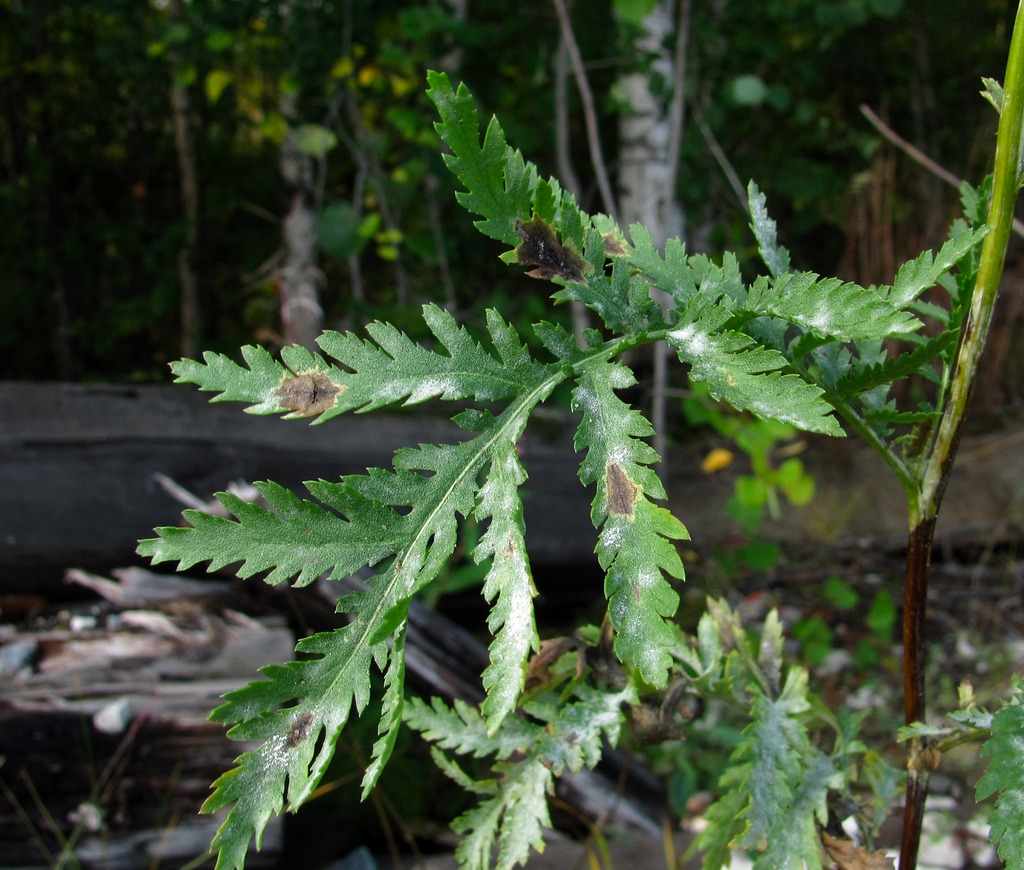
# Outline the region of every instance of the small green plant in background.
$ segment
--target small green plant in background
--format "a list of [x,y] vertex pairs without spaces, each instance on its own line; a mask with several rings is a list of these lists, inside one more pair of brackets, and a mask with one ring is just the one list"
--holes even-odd
[[[186,511],[188,526],[162,528],[138,550],[153,561],[218,568],[239,563],[238,576],[299,585],[373,569],[365,590],[338,601],[350,624],[300,641],[301,660],[262,669],[263,678],[228,694],[212,718],[231,725],[230,737],[255,744],[216,783],[203,811],[228,810],[213,844],[221,868],[241,868],[272,814],[301,806],[318,786],[349,717],[369,715],[373,678],[383,675],[376,741],[362,781],[364,797],[379,779],[404,721],[434,744],[437,763],[479,801],[455,822],[463,865],[513,867],[542,846],[554,777],[597,764],[604,747],[654,720],[685,729],[676,712],[686,696],[722,705],[746,718],[698,843],[706,868],[724,866],[732,849],[749,850],[758,868],[821,867],[837,849],[870,861],[876,834],[902,778],[858,737],[863,716],[834,711],[810,686],[807,666],[785,658],[781,621],[773,611],[755,634],[721,601],[710,600],[692,638],[673,622],[684,568],[676,546],[688,532],[664,506],[649,422],[617,394],[636,383],[621,355],[633,348],[664,340],[712,398],[770,423],[750,425],[748,451],[756,465],[746,507],[770,511],[774,492],[800,498],[808,486],[799,466],[766,462],[784,427],[842,437],[839,419],[878,450],[905,486],[911,519],[904,643],[914,676],[925,667],[918,649],[930,537],[999,276],[1018,181],[1024,33],[1017,27],[1006,77],[991,210],[976,192],[965,189],[967,220],[956,222],[942,248],[903,265],[889,286],[867,288],[793,269],[759,190],[749,186],[751,225],[768,272],[747,285],[730,255],[719,266],[670,239],[662,253],[641,224],[624,231],[606,216],[585,214],[555,179],[546,179],[511,146],[494,118],[483,133],[471,95],[438,73],[428,76],[449,166],[465,189],[457,196],[483,235],[503,245],[502,259],[556,285],[554,300],[583,303],[601,320],[578,341],[563,328],[545,321],[534,324],[532,346],[497,311],[488,311],[484,344],[439,307],[422,309],[432,340],[418,344],[391,324],[372,323],[364,336],[327,332],[318,340],[323,355],[288,346],[278,360],[260,348],[243,348],[244,366],[218,353],[172,365],[176,377],[257,412],[326,423],[341,415],[433,399],[457,403],[461,441],[399,450],[392,469],[306,483],[311,500],[269,483],[258,484],[266,507],[219,495],[232,519]],[[566,653],[537,684],[526,684],[527,663],[540,646],[520,490],[527,477],[515,446],[537,407],[560,388],[571,389],[581,481],[594,492],[591,512],[607,602],[607,624],[581,633],[590,643]],[[486,568],[482,591],[490,605],[490,661],[481,678],[487,696],[479,706],[405,697],[404,656],[409,601],[441,576],[457,548],[459,523],[469,517],[482,528],[471,557]],[[1024,829],[1019,758],[1011,746],[1024,735],[1012,701],[993,718],[986,789],[1002,794],[993,811],[993,839],[1011,867],[1024,867],[1015,831]],[[931,735],[920,727],[908,735],[907,807],[923,806]],[[932,406],[901,410],[889,392],[894,381],[930,372],[936,388]],[[872,632],[891,630],[894,602],[876,596]],[[904,827],[905,867],[914,867],[920,824],[912,815]],[[853,844],[837,832],[833,807],[846,807],[861,835]],[[908,682],[908,721],[924,720],[923,690]],[[492,776],[471,777],[456,758],[492,758]],[[947,307],[919,301],[937,283],[948,291]],[[652,286],[672,299],[666,310],[652,300]],[[613,653],[622,670],[594,666]],[[889,350],[893,336],[911,342],[906,351]]]
[[[778,545],[759,537],[758,532],[766,518],[777,522],[781,517],[780,497],[796,507],[807,506],[814,497],[815,483],[799,458],[791,454],[802,450],[805,444],[798,440],[799,429],[789,423],[774,419],[761,419],[748,413],[741,413],[712,398],[707,383],[697,382],[691,386],[691,394],[683,401],[683,413],[688,423],[693,427],[707,426],[727,439],[746,455],[750,464],[750,473],[740,474],[734,482],[734,491],[724,507],[744,536],[743,542],[716,556],[729,574],[743,566],[764,571],[775,566],[781,553]],[[732,451],[722,447],[711,450],[701,467],[707,473],[713,473],[731,464],[734,458]]]
[[[862,636],[856,637],[850,657],[857,670],[862,672],[877,665],[891,647],[897,622],[897,610],[891,593],[886,589],[875,591],[864,614],[861,594],[835,574],[826,580],[822,591],[825,608],[829,614],[847,624],[862,624],[868,631]],[[829,621],[820,615],[813,614],[796,620],[791,628],[792,635],[799,643],[803,660],[812,668],[824,663],[831,653],[841,646]]]

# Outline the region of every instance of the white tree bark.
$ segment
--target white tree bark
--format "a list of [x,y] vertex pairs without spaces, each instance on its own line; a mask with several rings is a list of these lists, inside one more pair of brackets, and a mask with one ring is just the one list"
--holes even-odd
[[669,99],[655,96],[651,89],[652,78],[658,75],[667,85],[676,80],[675,62],[670,48],[675,30],[674,0],[661,0],[643,22],[643,33],[634,46],[637,56],[654,57],[648,70],[626,75],[619,84],[629,108],[621,115],[619,126],[620,138],[619,203],[624,224],[643,223],[650,231],[656,245],[661,248],[667,238],[683,234],[683,216],[675,195],[675,164],[670,153],[674,140]]
[[310,350],[316,350],[315,340],[323,330],[323,314],[319,298],[316,240],[317,236],[317,216],[301,190],[293,194],[291,206],[283,224],[283,235],[285,258],[279,280],[281,303],[283,335],[286,344],[300,344]]
[[[684,236],[684,216],[675,194],[685,78],[685,55],[689,10],[686,0],[679,4],[678,21],[675,12],[676,0],[660,0],[643,21],[641,35],[634,45],[636,56],[652,58],[647,69],[624,76],[619,85],[628,107],[620,117],[620,168],[618,180],[618,200],[624,229],[635,222],[646,226],[656,247],[663,249],[667,238]],[[663,342],[653,346],[653,369],[650,415],[655,432],[653,446],[662,458],[659,470],[663,477],[667,477],[666,394],[669,349]],[[656,76],[665,83],[665,93],[659,97],[652,92],[651,83]],[[652,291],[663,308],[669,308],[669,297],[661,291]],[[674,43],[676,47],[674,54],[668,47]]]
[[[282,178],[291,197],[289,210],[283,222],[284,263],[279,274],[283,338],[286,344],[299,344],[311,350],[316,350],[315,340],[323,330],[323,313],[320,305],[318,284],[320,273],[317,266],[317,230],[318,216],[315,207],[315,188],[313,159],[298,148],[293,134],[289,133],[281,144],[280,167]],[[295,116],[295,101],[293,95],[282,95],[280,102],[282,114],[288,119]]]

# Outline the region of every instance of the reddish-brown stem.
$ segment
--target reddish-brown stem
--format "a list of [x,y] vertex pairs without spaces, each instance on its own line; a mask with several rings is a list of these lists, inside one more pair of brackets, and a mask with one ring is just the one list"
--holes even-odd
[[925,673],[923,632],[927,600],[927,589],[932,545],[935,527],[935,517],[924,520],[911,531],[908,540],[903,628],[904,659],[905,718],[907,725],[923,719],[925,711],[925,692],[924,677]]
[[[914,722],[923,720],[925,715],[925,675],[924,628],[927,606],[927,589],[936,518],[932,517],[923,520],[912,529],[908,538],[903,619],[905,723],[909,725]],[[910,870],[916,866],[927,787],[928,770],[922,766],[922,742],[916,738],[910,745],[900,858],[900,870]]]

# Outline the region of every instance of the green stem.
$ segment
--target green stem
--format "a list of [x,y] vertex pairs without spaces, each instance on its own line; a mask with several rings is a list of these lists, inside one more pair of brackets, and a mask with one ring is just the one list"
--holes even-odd
[[917,496],[918,483],[912,472],[903,459],[874,428],[870,426],[853,405],[829,389],[817,379],[813,379],[808,372],[800,368],[800,374],[806,379],[818,385],[825,393],[825,398],[835,409],[837,414],[870,446],[880,455],[893,470],[907,494],[908,503]]
[[[984,240],[971,308],[963,330],[948,403],[945,407],[917,487],[908,487],[909,530],[903,624],[905,716],[908,725],[925,717],[924,623],[931,554],[936,520],[960,440],[967,407],[973,391],[1000,284],[1020,178],[1021,127],[1024,116],[1024,2],[1019,3],[1003,86],[1003,99],[996,143],[992,197],[987,223],[991,230]],[[924,743],[918,739],[910,743],[899,870],[916,868],[928,779]]]
[[992,195],[987,223],[991,230],[982,243],[981,259],[970,311],[963,333],[949,398],[922,479],[921,502],[916,520],[937,513],[957,447],[966,410],[975,382],[981,356],[987,336],[1001,279],[1008,240],[1011,232],[1014,206],[1019,186],[1022,122],[1024,118],[1024,2],[1018,8],[1004,81],[1002,109],[997,134]]

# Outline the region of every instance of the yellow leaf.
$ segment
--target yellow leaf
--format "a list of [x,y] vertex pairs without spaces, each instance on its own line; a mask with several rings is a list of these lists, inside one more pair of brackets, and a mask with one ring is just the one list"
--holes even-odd
[[354,67],[354,63],[351,57],[347,56],[343,56],[336,61],[332,67],[329,74],[331,78],[340,79],[347,78],[352,74]]
[[205,76],[204,87],[208,102],[212,105],[217,103],[223,92],[232,81],[232,74],[226,70],[218,69],[214,69]]
[[363,87],[368,87],[374,83],[380,76],[380,69],[374,64],[368,64],[359,70],[357,78],[359,85]]
[[418,86],[418,82],[410,78],[396,75],[392,75],[389,79],[393,95],[397,97],[402,97]]
[[724,448],[714,448],[706,456],[701,465],[702,472],[706,474],[711,474],[723,469],[732,463],[734,456],[732,452]]

